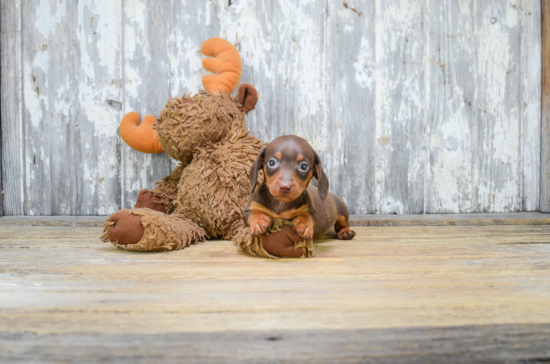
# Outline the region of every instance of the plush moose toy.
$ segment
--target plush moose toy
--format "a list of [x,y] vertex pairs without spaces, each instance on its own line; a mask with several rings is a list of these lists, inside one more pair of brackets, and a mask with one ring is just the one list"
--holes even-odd
[[164,153],[181,162],[171,174],[160,181],[154,189],[141,191],[134,209],[119,211],[110,216],[106,223],[102,240],[113,244],[121,249],[136,251],[153,251],[181,249],[191,244],[210,238],[232,239],[244,251],[253,255],[272,258],[279,256],[293,257],[312,256],[311,242],[302,240],[286,221],[275,221],[266,235],[252,238],[242,219],[242,214],[251,198],[249,171],[261,149],[266,143],[250,135],[245,122],[245,114],[254,109],[259,94],[251,84],[241,84],[236,99],[229,96],[239,83],[242,69],[241,59],[235,47],[223,39],[213,37],[202,44],[201,53],[210,57],[203,60],[203,67],[216,75],[206,75],[202,82],[205,90],[193,96],[185,94],[180,98],[171,98],[157,119],[150,115],[146,116],[141,123],[139,114],[131,112],[125,115],[120,126],[120,135],[129,146],[138,151],[146,153]]

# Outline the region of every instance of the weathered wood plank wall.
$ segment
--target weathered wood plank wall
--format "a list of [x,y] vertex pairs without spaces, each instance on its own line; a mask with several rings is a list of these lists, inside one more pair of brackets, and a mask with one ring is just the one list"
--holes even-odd
[[436,213],[538,211],[541,197],[541,0],[495,0],[480,2],[473,0],[307,0],[225,0],[197,1],[108,0],[96,1],[2,0],[2,180],[4,184],[4,213],[10,215],[79,215],[108,214],[120,208],[133,206],[138,192],[169,173],[176,163],[164,155],[140,155],[121,142],[116,129],[123,114],[129,111],[158,114],[169,97],[197,91],[205,71],[201,68],[200,44],[209,37],[220,36],[236,44],[244,61],[242,81],[254,83],[262,95],[256,109],[247,117],[252,133],[266,141],[290,132],[307,138],[322,156],[334,191],[343,197],[353,213]]
[[[3,209],[3,204],[4,196],[2,176],[2,127],[0,122],[0,216],[4,216]],[[2,51],[4,49],[4,45],[3,38],[4,40],[4,35],[2,31],[3,15],[4,13],[2,3],[0,3],[0,73],[1,75],[1,70],[4,65],[3,58],[1,57]],[[0,96],[4,88],[3,79],[4,78],[0,77]],[[2,118],[2,105],[0,99],[0,121]]]
[[[2,170],[2,137],[1,139],[2,131],[2,126],[0,122],[0,216],[4,216],[3,209],[3,205],[4,195],[3,191]],[[4,34],[0,33],[0,74],[3,65],[4,67],[1,56],[3,48],[3,41],[2,41]],[[1,2],[0,4],[0,32],[2,28],[2,14],[4,14]],[[2,82],[3,78],[0,81],[0,96],[4,87]],[[0,121],[2,117],[1,114],[1,103],[0,106]]]
[[18,215],[23,214],[24,188],[23,163],[23,147],[20,143],[23,139],[21,114],[22,110],[21,63],[21,40],[20,1],[0,1],[1,15],[1,32],[0,36],[1,56],[1,102],[2,172],[3,204],[4,213]]
[[542,115],[541,148],[541,180],[540,203],[540,210],[543,212],[550,212],[550,68],[550,0],[542,0],[542,25],[541,29],[542,47]]

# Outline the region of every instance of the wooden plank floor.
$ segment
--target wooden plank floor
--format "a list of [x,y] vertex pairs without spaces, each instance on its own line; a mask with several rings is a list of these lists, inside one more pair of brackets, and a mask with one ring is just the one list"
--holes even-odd
[[99,242],[100,227],[0,226],[0,362],[64,361],[93,362],[149,362],[163,359],[167,362],[448,362],[502,361],[532,363],[550,361],[550,225],[513,225],[509,226],[439,226],[357,227],[357,239],[345,242],[328,237],[317,242],[315,259],[267,260],[239,254],[230,241],[211,241],[176,252],[158,253],[129,253]]

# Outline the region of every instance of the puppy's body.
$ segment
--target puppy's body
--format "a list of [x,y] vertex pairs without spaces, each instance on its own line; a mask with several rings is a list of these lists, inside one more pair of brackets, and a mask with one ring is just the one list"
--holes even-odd
[[[276,139],[261,151],[251,170],[250,177],[253,190],[255,186],[259,169],[263,168],[265,179],[253,195],[250,203],[243,215],[244,221],[251,229],[251,234],[256,235],[265,232],[272,219],[279,218],[292,221],[293,227],[301,237],[308,239],[321,237],[334,227],[340,239],[351,239],[356,235],[349,227],[349,215],[347,207],[341,199],[334,194],[328,192],[328,180],[322,169],[319,157],[307,142],[301,138],[294,136],[285,136]],[[314,175],[317,179],[319,187],[307,186]]]

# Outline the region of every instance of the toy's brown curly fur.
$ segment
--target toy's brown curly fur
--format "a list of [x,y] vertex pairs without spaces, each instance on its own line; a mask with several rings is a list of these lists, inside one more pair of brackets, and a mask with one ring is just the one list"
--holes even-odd
[[[240,111],[236,100],[224,94],[216,95],[204,90],[193,97],[185,95],[181,98],[172,98],[157,120],[156,128],[162,145],[165,152],[181,162],[171,174],[161,180],[151,192],[159,198],[169,216],[178,216],[199,225],[209,237],[231,239],[243,225],[241,213],[250,200],[250,187],[248,172],[261,148],[265,143],[250,135],[245,129],[244,112]],[[158,240],[153,246],[142,241],[148,236],[147,231],[163,229],[165,219],[149,217],[159,215],[146,213],[136,208],[132,213],[142,216],[143,225],[148,224],[144,238],[137,244],[122,244],[112,241],[119,248],[130,250],[171,250],[185,247],[189,244],[174,244],[170,237],[161,234],[150,233]]]
[[161,144],[165,153],[178,161],[189,162],[195,152],[195,148],[220,141],[230,130],[237,131],[246,131],[244,115],[240,110],[236,100],[226,94],[216,95],[206,91],[201,91],[193,97],[185,93],[181,98],[171,98],[159,115],[155,127],[158,133]]

